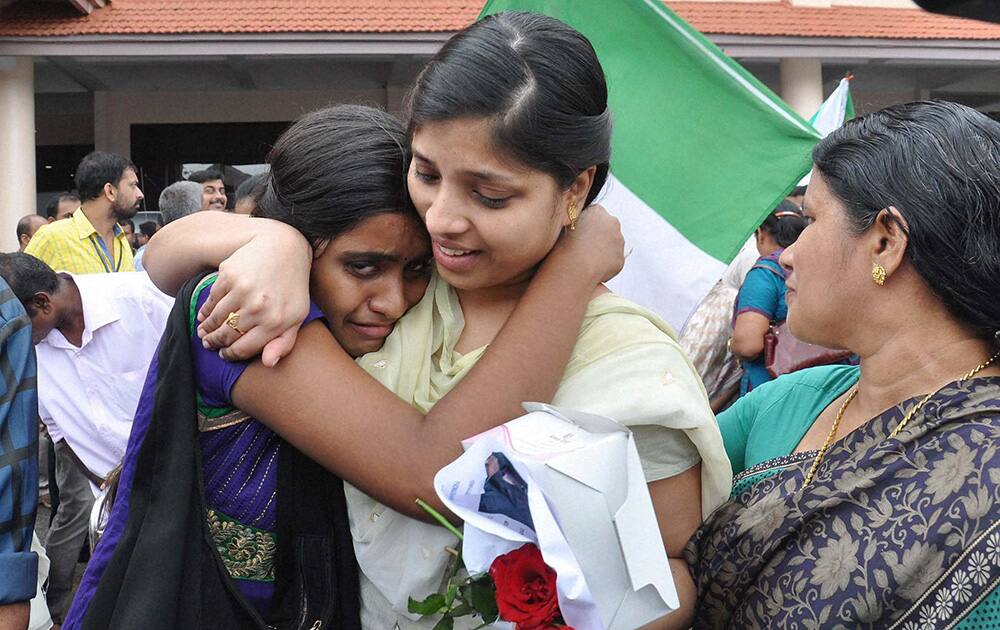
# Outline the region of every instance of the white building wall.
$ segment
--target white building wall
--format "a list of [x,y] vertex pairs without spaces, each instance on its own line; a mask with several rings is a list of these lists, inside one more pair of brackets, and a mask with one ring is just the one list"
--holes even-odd
[[394,104],[387,104],[386,89],[369,89],[365,90],[269,91],[169,92],[116,92],[102,91],[94,93],[94,148],[130,156],[130,127],[134,124],[220,123],[292,121],[305,113],[333,103],[345,102],[360,103],[392,108]]

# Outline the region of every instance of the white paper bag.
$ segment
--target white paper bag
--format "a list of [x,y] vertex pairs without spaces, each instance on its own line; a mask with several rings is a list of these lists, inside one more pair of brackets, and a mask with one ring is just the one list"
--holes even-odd
[[679,604],[662,540],[632,434],[626,427],[604,417],[534,403],[525,405],[530,413],[464,442],[466,453],[437,473],[434,487],[445,505],[465,521],[463,554],[469,573],[486,572],[495,558],[529,543],[537,544],[546,563],[556,571],[560,609],[567,624],[579,630],[633,630],[676,609]]

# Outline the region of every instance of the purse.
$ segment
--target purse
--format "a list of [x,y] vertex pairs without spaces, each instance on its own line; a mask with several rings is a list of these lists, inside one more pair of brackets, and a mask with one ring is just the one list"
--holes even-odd
[[784,322],[776,326],[772,325],[764,337],[764,366],[773,378],[781,375],[816,366],[834,364],[843,362],[853,354],[848,350],[832,349],[804,342],[793,336],[786,323]]

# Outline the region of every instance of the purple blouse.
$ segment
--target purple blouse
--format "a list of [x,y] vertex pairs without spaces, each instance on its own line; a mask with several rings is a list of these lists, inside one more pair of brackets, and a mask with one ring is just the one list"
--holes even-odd
[[[216,428],[204,429],[200,436],[205,497],[210,529],[232,579],[251,604],[266,618],[273,593],[273,570],[268,577],[259,573],[273,555],[273,536],[276,525],[277,458],[284,441],[264,425],[231,407],[231,390],[250,362],[225,362],[216,352],[205,349],[195,333],[190,338],[197,384],[199,420]],[[80,625],[103,573],[125,528],[138,454],[151,420],[157,377],[157,360],[155,356],[149,368],[125,454],[117,496],[103,535],[94,551],[63,626],[64,630],[76,630]],[[258,555],[255,559],[227,554],[229,540],[244,554],[248,547]],[[313,304],[305,323],[323,317],[322,312]],[[210,290],[210,283],[197,296],[198,309],[206,301]]]

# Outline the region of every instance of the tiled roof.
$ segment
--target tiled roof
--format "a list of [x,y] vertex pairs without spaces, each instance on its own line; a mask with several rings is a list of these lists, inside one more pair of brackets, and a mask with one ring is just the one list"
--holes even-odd
[[675,1],[667,0],[666,4],[700,31],[711,34],[820,37],[851,37],[885,39],[935,39],[1000,40],[1000,24],[958,18],[931,13],[918,9],[903,9],[836,6],[829,8],[794,7],[787,3],[759,3]]
[[[355,33],[446,32],[458,30],[472,22],[481,10],[482,0],[112,0],[109,5],[83,17],[72,6],[24,0],[0,10],[0,36],[43,36],[226,33],[290,33],[335,32]],[[711,34],[778,36],[882,38],[893,39],[931,39],[1000,40],[1000,25],[927,13],[921,10],[860,7],[796,8],[787,3],[698,2],[691,0],[666,0],[666,4],[700,31]]]
[[79,35],[230,33],[343,32],[372,33],[407,32],[443,32],[459,30],[474,21],[484,3],[480,0],[113,0],[106,7],[94,11],[88,16],[82,16],[70,6],[21,1],[0,12],[0,36],[56,36]]

